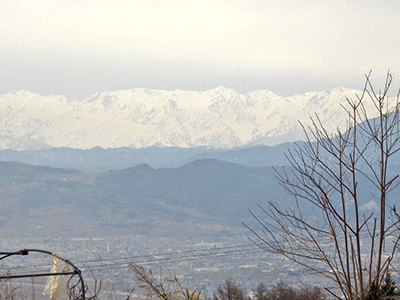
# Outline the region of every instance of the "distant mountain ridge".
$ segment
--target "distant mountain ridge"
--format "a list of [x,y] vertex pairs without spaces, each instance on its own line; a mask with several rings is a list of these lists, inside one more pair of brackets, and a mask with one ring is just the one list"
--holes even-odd
[[142,148],[153,146],[164,147],[181,147],[186,148],[199,147],[228,149],[250,145],[276,145],[281,143],[302,140],[304,136],[298,121],[309,122],[309,116],[318,113],[328,132],[334,132],[338,126],[345,125],[347,118],[341,104],[346,104],[346,98],[353,98],[362,91],[343,88],[337,88],[320,92],[310,92],[289,97],[282,97],[268,90],[258,90],[243,94],[223,86],[203,92],[177,90],[173,91],[150,90],[142,88],[110,92],[99,92],[83,100],[69,100],[63,96],[51,95],[45,96],[25,91],[18,91],[0,95],[0,149],[23,150],[38,150],[56,147],[67,147],[79,149],[87,149],[99,146],[105,148],[117,148],[121,147]]
[[[268,210],[268,201],[277,202],[282,208],[293,204],[294,199],[280,187],[273,167],[248,167],[212,159],[201,159],[177,168],[168,168],[154,169],[145,164],[125,169],[106,172],[84,172],[29,165],[12,162],[0,162],[0,185],[2,189],[0,200],[2,207],[0,215],[0,228],[3,236],[12,236],[23,233],[27,236],[54,238],[61,235],[102,236],[132,234],[141,234],[163,236],[223,235],[239,233],[248,233],[241,223],[250,224],[255,221],[247,209],[262,215],[257,203]],[[376,189],[362,176],[359,181],[359,189],[360,209],[368,214],[377,210],[377,200],[372,195]],[[302,205],[302,212],[312,218],[316,212],[308,205]],[[400,189],[396,189],[390,196],[390,201],[396,202],[400,195]],[[291,174],[291,167],[286,167],[287,174]],[[348,219],[354,218],[349,209]],[[341,199],[336,199],[338,207]],[[398,174],[399,167],[395,167]]]
[[98,147],[88,149],[54,148],[39,150],[27,150],[23,151],[7,150],[0,150],[0,161],[14,161],[34,165],[47,165],[51,167],[59,168],[78,169],[86,171],[103,171],[121,169],[142,164],[147,164],[156,169],[160,168],[177,167],[196,160],[205,158],[214,159],[235,163],[247,166],[268,166],[287,165],[288,163],[284,153],[289,149],[293,149],[295,143],[287,143],[274,146],[262,146],[264,145],[235,149],[208,149],[203,147],[189,148],[165,147],[152,147],[137,149],[133,149],[125,147],[105,149]]

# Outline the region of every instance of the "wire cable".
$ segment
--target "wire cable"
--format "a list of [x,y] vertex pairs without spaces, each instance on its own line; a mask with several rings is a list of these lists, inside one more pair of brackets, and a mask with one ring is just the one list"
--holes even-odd
[[[174,257],[172,256],[161,258],[154,258],[162,255],[153,255],[154,259],[151,259],[135,261],[135,263],[142,265],[147,265],[156,263],[169,262],[167,263],[188,261],[197,260],[203,259],[211,257],[223,257],[236,255],[260,251],[261,252],[262,250],[258,248],[254,248],[250,249],[228,250],[211,253],[194,254],[190,255]],[[105,264],[96,265],[96,264],[84,266],[79,269],[83,270],[88,270],[96,268],[113,269],[125,268],[129,267],[129,262],[126,261],[121,263]],[[14,275],[20,275],[24,273],[11,273]],[[148,255],[145,257],[149,257]]]
[[[241,244],[233,246],[218,247],[212,248],[207,248],[190,250],[158,253],[154,254],[138,255],[131,256],[117,257],[101,259],[87,260],[76,261],[76,264],[81,263],[85,263],[102,262],[122,260],[132,260],[144,258],[149,258],[158,256],[162,256],[171,255],[169,256],[177,255],[195,253],[209,251],[217,251],[229,249],[245,248],[253,246],[254,248],[255,244],[253,242],[248,244]],[[27,266],[18,266],[11,268],[0,268],[0,270],[17,269],[25,268],[30,267],[28,268],[48,267],[41,265],[29,265]]]

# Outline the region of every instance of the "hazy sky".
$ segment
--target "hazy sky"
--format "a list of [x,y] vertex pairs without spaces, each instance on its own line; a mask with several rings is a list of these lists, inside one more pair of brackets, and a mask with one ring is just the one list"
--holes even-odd
[[400,1],[280,0],[276,1],[262,0],[217,0],[213,1],[167,0],[118,1],[94,0],[0,0],[0,93],[22,89],[47,94],[63,94],[70,98],[84,98],[98,91],[125,89],[140,87],[159,89],[186,89],[202,91],[222,85],[244,92],[256,89],[268,89],[285,96],[312,90],[322,90],[338,86],[361,88],[363,83],[363,75],[371,69],[378,86],[382,82],[388,68],[398,76],[394,86],[400,87]]

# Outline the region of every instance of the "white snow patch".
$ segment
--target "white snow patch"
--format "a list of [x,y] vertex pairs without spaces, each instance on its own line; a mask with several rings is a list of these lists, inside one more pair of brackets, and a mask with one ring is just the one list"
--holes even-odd
[[[298,119],[306,126],[310,121],[309,116],[317,113],[328,132],[336,132],[338,126],[344,126],[347,121],[346,113],[340,104],[346,105],[346,97],[353,98],[362,91],[340,88],[317,92],[311,92],[290,97],[283,97],[268,90],[259,90],[245,94],[223,87],[202,92],[174,90],[170,91],[138,89],[96,93],[83,101],[69,100],[62,96],[54,95],[45,96],[25,91],[18,91],[0,95],[0,149],[9,149],[26,150],[53,147],[67,147],[85,149],[99,146],[105,148],[127,147],[140,148],[152,146],[179,147],[192,147],[203,146],[211,148],[231,148],[240,146],[258,144],[273,145],[303,139],[304,135],[297,121]],[[371,103],[366,103],[366,108],[371,118],[375,117]]]

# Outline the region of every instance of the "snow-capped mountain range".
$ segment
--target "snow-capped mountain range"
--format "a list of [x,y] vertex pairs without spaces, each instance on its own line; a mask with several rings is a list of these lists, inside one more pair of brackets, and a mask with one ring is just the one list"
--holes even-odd
[[153,146],[161,146],[227,148],[258,144],[271,145],[303,139],[304,135],[297,121],[309,122],[309,116],[317,113],[329,131],[334,132],[338,126],[346,124],[347,118],[341,104],[346,104],[346,97],[355,98],[356,94],[360,95],[361,91],[343,88],[337,88],[320,92],[310,92],[289,97],[282,97],[268,90],[258,90],[243,94],[223,86],[203,92],[177,90],[173,91],[150,90],[142,88],[109,92],[99,92],[83,100],[69,100],[63,96],[52,95],[44,96],[26,91],[17,91],[0,95],[0,149],[26,150],[31,149],[42,149],[52,147],[66,147],[86,149],[98,146],[105,148],[129,147],[138,148]]

